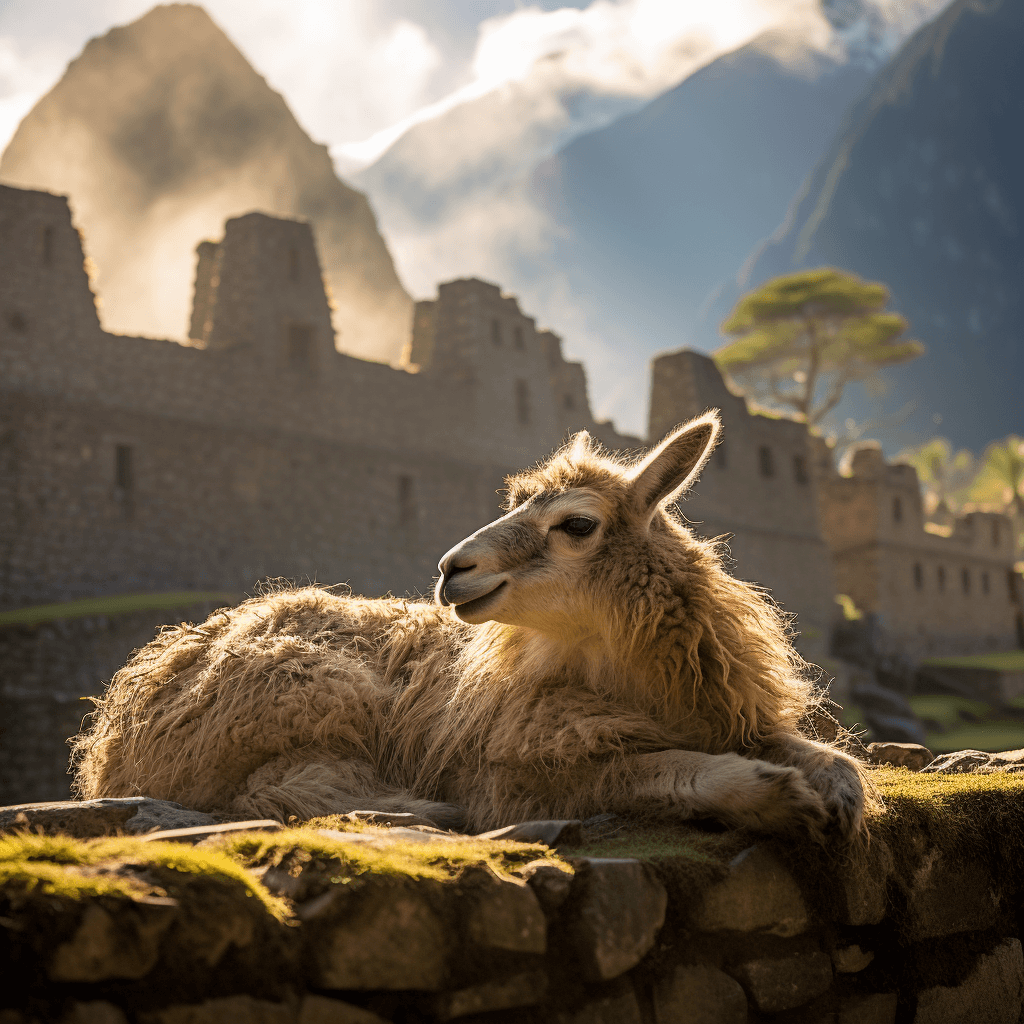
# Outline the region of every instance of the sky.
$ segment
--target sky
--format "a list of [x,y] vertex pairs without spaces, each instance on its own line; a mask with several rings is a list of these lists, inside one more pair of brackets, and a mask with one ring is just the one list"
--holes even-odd
[[[288,101],[303,127],[318,141],[328,143],[342,172],[368,164],[408,126],[510,81],[521,80],[547,58],[569,56],[573,74],[590,86],[643,100],[675,84],[693,66],[739,45],[769,26],[793,17],[804,17],[815,5],[809,0],[568,0],[537,0],[528,4],[510,0],[206,0],[204,5],[251,62]],[[145,0],[0,0],[0,148],[4,147],[23,115],[54,84],[88,39],[142,15],[154,5]]]

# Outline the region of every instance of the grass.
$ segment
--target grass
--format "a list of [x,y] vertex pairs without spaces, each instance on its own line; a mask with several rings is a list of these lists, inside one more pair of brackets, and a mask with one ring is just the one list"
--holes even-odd
[[923,662],[924,665],[940,668],[974,668],[1010,672],[1024,672],[1024,650],[1017,650],[973,655],[938,657],[928,659]]
[[74,601],[27,607],[0,613],[0,627],[20,625],[30,626],[63,619],[71,619],[102,615],[112,617],[141,611],[180,608],[200,603],[212,602],[237,603],[239,595],[221,592],[184,591],[153,594],[134,594],[87,598]]
[[[925,745],[936,754],[965,749],[975,749],[993,752],[1024,748],[1024,721],[1019,721],[1002,714],[999,709],[985,702],[954,695],[917,695],[908,699],[914,711],[929,727]],[[1024,699],[1018,699],[1014,704],[1024,707]]]

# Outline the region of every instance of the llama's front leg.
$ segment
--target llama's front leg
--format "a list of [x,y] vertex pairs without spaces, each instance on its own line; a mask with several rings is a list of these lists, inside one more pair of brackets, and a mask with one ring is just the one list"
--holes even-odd
[[626,800],[665,814],[687,818],[713,816],[732,826],[747,827],[766,832],[806,831],[816,835],[829,817],[821,797],[810,785],[798,769],[746,758],[734,753],[712,754],[680,750],[669,750],[637,756],[634,760],[634,790]]
[[796,733],[779,733],[767,739],[758,751],[759,756],[777,765],[799,769],[810,785],[821,796],[830,818],[843,838],[853,838],[864,826],[864,815],[866,804],[874,804],[877,799],[863,766],[848,754],[821,742],[808,739]]

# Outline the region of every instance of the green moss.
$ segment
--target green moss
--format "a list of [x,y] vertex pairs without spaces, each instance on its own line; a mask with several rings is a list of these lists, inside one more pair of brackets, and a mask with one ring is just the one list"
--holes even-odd
[[486,864],[500,875],[512,875],[517,868],[539,858],[556,859],[548,848],[543,845],[472,839],[448,839],[435,843],[422,843],[389,836],[387,828],[362,823],[357,827],[348,822],[343,823],[345,830],[379,835],[388,842],[378,847],[348,842],[323,834],[318,828],[337,827],[338,823],[329,818],[316,820],[304,826],[271,833],[246,834],[226,838],[222,848],[226,854],[251,867],[278,863],[295,850],[301,849],[312,857],[337,865],[335,877],[349,878],[369,874],[434,879],[444,881],[455,879],[468,866]]

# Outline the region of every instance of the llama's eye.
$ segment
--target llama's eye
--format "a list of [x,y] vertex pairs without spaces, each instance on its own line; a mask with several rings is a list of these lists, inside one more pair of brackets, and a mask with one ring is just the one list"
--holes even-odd
[[592,533],[598,524],[597,521],[588,517],[578,516],[574,516],[567,519],[560,524],[558,528],[562,530],[571,536],[578,537],[585,537]]

